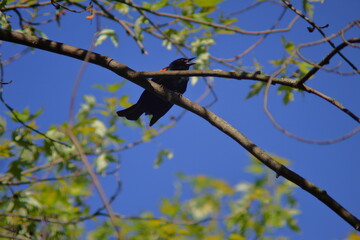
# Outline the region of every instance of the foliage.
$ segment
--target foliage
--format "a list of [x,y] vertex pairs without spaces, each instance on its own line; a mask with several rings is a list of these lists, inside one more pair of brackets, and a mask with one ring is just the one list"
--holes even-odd
[[[253,182],[242,182],[233,186],[221,179],[217,179],[201,175],[189,177],[183,174],[177,174],[181,182],[180,189],[190,187],[193,196],[189,199],[183,200],[179,192],[172,198],[163,198],[159,207],[162,216],[156,217],[152,212],[146,212],[135,218],[124,217],[121,223],[122,229],[127,239],[243,239],[255,238],[260,239],[285,239],[276,231],[285,227],[297,232],[299,231],[295,217],[298,213],[296,201],[293,195],[293,185],[285,181],[276,182],[272,173],[253,158],[248,170],[256,175]],[[109,226],[105,222],[104,227]],[[96,235],[97,231],[91,234]]]
[[[178,175],[182,188],[190,188],[193,193],[191,197],[185,200],[179,192],[172,198],[163,198],[159,207],[161,215],[157,217],[154,213],[147,211],[136,217],[121,216],[120,226],[127,239],[225,239],[241,239],[266,237],[270,239],[277,239],[277,229],[286,228],[299,232],[295,217],[298,212],[293,193],[294,186],[286,181],[277,181],[271,172],[253,158],[247,170],[257,177],[251,182],[242,182],[232,186],[224,180],[211,178],[203,175],[190,177],[183,174]],[[8,170],[0,176],[2,197],[0,201],[0,225],[5,228],[0,231],[37,240],[44,235],[49,239],[75,239],[84,234],[84,223],[104,214],[102,208],[98,209],[86,200],[91,194],[89,175],[84,170],[75,149],[39,138],[39,135],[21,127],[11,130],[6,128],[6,120],[2,118],[1,127],[7,136],[1,140],[1,153]],[[108,97],[99,104],[94,96],[86,95],[71,130],[77,137],[87,155],[92,156],[98,174],[108,176],[117,172],[108,170],[119,163],[114,153],[123,149],[127,141],[117,137],[114,133],[119,128],[115,125],[114,116],[106,113],[113,111],[120,99]],[[113,234],[113,229],[108,221],[104,221],[89,233],[88,239],[109,239]],[[46,132],[47,136],[66,142],[71,142],[66,133],[67,123],[56,126],[52,126]],[[23,112],[17,113],[19,118],[34,127],[41,112],[32,113],[26,108]],[[154,166],[159,166],[165,157],[172,158],[168,149],[162,149],[158,155]],[[120,89],[120,85],[108,85],[104,87],[97,84],[96,88],[113,93]],[[150,139],[157,133],[145,130],[143,135]],[[143,123],[135,126],[144,130]]]
[[[44,234],[50,239],[75,239],[83,233],[82,222],[91,218],[91,210],[93,209],[86,200],[92,193],[90,178],[83,168],[75,147],[70,147],[44,139],[40,136],[27,128],[19,127],[12,129],[8,129],[6,119],[1,118],[0,127],[2,134],[0,153],[2,158],[2,165],[7,167],[7,171],[0,176],[1,185],[0,190],[2,194],[0,202],[0,225],[6,228],[0,230],[22,236],[38,238]],[[113,154],[126,148],[127,144],[135,145],[145,141],[141,139],[135,144],[118,137],[116,133],[118,129],[115,116],[108,112],[113,112],[122,99],[107,96],[100,104],[95,97],[90,95],[85,95],[83,103],[76,116],[76,121],[70,130],[68,123],[50,126],[45,134],[49,137],[71,144],[67,131],[72,131],[80,141],[82,147],[86,154],[93,159],[97,173],[103,176],[110,176],[116,174],[119,159]],[[20,112],[16,111],[8,114],[13,116],[14,114],[29,126],[37,129],[36,122],[41,113],[41,109],[34,114],[27,108]],[[97,85],[96,88],[104,90],[109,94],[117,92],[123,84],[101,86]],[[164,157],[169,157],[171,153],[165,149],[160,151],[155,164],[160,164]],[[157,134],[155,130],[149,133],[141,123],[135,126],[142,130],[149,140]],[[47,224],[45,232],[43,224],[44,220]],[[17,123],[16,118],[12,117],[11,121]],[[109,170],[115,167],[115,171]]]
[[[14,234],[29,237],[46,235],[50,239],[74,239],[83,234],[83,222],[96,216],[99,212],[94,210],[85,199],[91,195],[89,177],[80,164],[76,150],[41,138],[31,130],[21,127],[11,130],[7,128],[6,120],[2,118],[1,125],[2,133],[7,135],[1,141],[1,154],[9,170],[1,176],[2,190],[0,221],[2,226]],[[223,180],[203,176],[187,177],[181,173],[179,176],[182,182],[187,182],[193,190],[193,197],[181,203],[181,195],[176,195],[173,199],[164,198],[160,206],[162,217],[154,217],[153,213],[147,212],[134,219],[125,217],[125,221],[121,221],[122,232],[130,239],[159,238],[182,239],[188,237],[199,239],[220,239],[228,235],[230,239],[243,238],[249,236],[263,236],[277,228],[288,226],[293,230],[298,230],[294,216],[297,212],[292,192],[293,186],[287,182],[275,183],[272,174],[253,159],[249,171],[259,176],[253,183],[245,182],[231,186]],[[118,130],[114,115],[107,113],[114,112],[117,104],[125,105],[123,98],[106,97],[100,104],[92,95],[85,95],[83,103],[76,116],[76,121],[71,130],[77,137],[87,155],[94,155],[94,163],[99,174],[110,175],[105,171],[118,162],[113,154],[124,147],[118,147],[128,142],[124,139],[120,138],[114,133]],[[57,126],[51,126],[45,135],[66,142],[70,142],[66,132],[69,127],[66,122]],[[27,107],[21,112],[8,113],[14,114],[24,122],[37,129],[36,120],[41,114],[40,110],[33,115]],[[112,228],[106,221],[89,235],[89,239],[111,237]],[[124,84],[104,85],[93,86],[110,94],[116,93]],[[148,131],[141,123],[135,126],[144,130],[143,141],[147,141],[157,134],[156,130]],[[164,157],[171,158],[171,152],[166,149],[159,151],[155,165],[160,165]],[[42,224],[43,220],[47,223],[45,233]],[[16,123],[17,119],[12,116],[11,120]]]

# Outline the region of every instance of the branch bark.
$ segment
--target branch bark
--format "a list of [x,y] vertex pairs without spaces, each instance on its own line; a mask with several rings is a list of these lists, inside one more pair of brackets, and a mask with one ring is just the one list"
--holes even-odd
[[[303,84],[308,80],[320,69],[325,65],[329,64],[332,57],[338,53],[340,53],[340,49],[341,50],[346,47],[349,46],[350,43],[360,43],[360,38],[353,38],[348,40],[346,41],[348,42],[344,42],[337,46],[325,57],[315,66],[302,78],[299,80],[299,84]],[[299,48],[298,47],[297,52],[298,56],[300,56]]]
[[[267,81],[269,76],[257,74],[230,72],[202,71],[195,71],[177,72],[177,71],[147,74],[136,71],[121,63],[109,57],[95,53],[89,53],[85,50],[81,49],[62,43],[48,40],[33,36],[28,36],[21,33],[0,29],[0,40],[7,41],[24,45],[67,56],[84,61],[86,55],[88,55],[89,62],[105,68],[130,81],[156,94],[164,99],[184,108],[203,118],[212,125],[231,138],[239,144],[260,161],[275,172],[277,177],[282,176],[300,187],[321,201],[352,226],[358,231],[360,231],[360,220],[354,216],[324,191],[298,174],[292,171],[276,161],[268,154],[227,122],[207,109],[197,104],[182,96],[164,88],[153,82],[145,79],[153,74],[160,75],[171,75],[179,73],[182,75],[202,76],[206,75],[211,76],[218,76],[237,79],[253,79],[261,81]],[[272,82],[296,87],[296,83],[292,79],[274,78]]]

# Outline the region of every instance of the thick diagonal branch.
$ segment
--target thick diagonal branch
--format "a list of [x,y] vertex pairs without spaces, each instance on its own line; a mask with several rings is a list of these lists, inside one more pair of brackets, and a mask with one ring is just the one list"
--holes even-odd
[[[163,98],[192,112],[201,117],[218,129],[227,135],[243,147],[260,161],[275,172],[277,176],[281,176],[294,183],[321,201],[357,230],[360,231],[360,221],[326,193],[327,192],[319,188],[304,178],[277,162],[268,154],[260,148],[227,122],[207,109],[193,102],[186,98],[164,88],[153,82],[146,79],[142,73],[133,70],[125,65],[106,56],[95,53],[89,53],[89,62],[103,67],[112,71],[118,75],[154,93]],[[37,48],[67,56],[81,60],[85,58],[88,51],[61,43],[19,33],[0,29],[0,40],[3,40]],[[251,78],[246,73],[236,77],[237,73],[231,71],[228,75],[233,75],[233,78]]]

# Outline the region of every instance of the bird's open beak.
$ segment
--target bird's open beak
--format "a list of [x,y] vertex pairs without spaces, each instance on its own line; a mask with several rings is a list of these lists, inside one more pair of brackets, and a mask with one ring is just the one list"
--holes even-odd
[[187,59],[187,63],[185,63],[189,66],[196,64],[197,63],[190,62],[196,58],[196,57],[192,58]]

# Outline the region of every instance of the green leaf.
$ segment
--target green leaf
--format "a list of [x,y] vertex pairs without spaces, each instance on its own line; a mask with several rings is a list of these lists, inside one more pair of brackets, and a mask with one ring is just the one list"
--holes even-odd
[[11,162],[11,163],[9,167],[8,172],[9,173],[10,173],[16,178],[19,180],[21,180],[21,178],[22,174],[21,176],[22,169],[20,168],[21,164],[19,161],[15,161]]
[[[301,230],[299,226],[296,221],[297,220],[293,218],[289,218],[287,222],[287,224],[291,230],[297,232],[301,232]],[[360,240],[360,237],[357,239]]]
[[127,95],[122,95],[124,96],[120,97],[119,102],[120,106],[124,108],[127,108],[131,106],[132,105],[129,101],[129,96]]
[[244,240],[246,239],[242,236],[238,234],[233,233],[229,236],[228,240]]
[[199,78],[199,77],[194,76],[196,77],[191,77],[190,80],[191,86],[193,86],[198,82]]
[[11,16],[4,14],[0,14],[0,26],[5,29],[10,30],[12,30],[12,28],[10,24],[10,20],[9,22],[8,19],[11,18]]
[[221,19],[219,20],[221,24],[222,23],[224,25],[230,25],[238,21],[238,18],[232,18],[230,19]]
[[262,174],[264,171],[263,167],[261,165],[257,164],[253,164],[249,166],[246,169],[246,171],[251,173],[254,174]]
[[258,82],[250,86],[251,90],[248,94],[245,99],[249,99],[254,96],[260,93],[260,92],[265,85],[265,83],[263,82]]
[[94,45],[97,46],[101,44],[109,37],[112,42],[116,48],[118,45],[118,37],[116,33],[113,29],[102,29],[104,30],[100,31]]
[[107,129],[105,125],[102,121],[96,119],[92,122],[91,127],[95,128],[94,129],[95,134],[101,137],[105,137],[105,136]]
[[142,139],[147,142],[148,141],[150,141],[153,137],[157,135],[157,131],[153,128],[150,128],[146,130],[143,135]]
[[85,101],[88,105],[92,107],[95,106],[96,102],[96,98],[94,96],[90,95],[84,95],[83,97]]
[[96,40],[94,45],[97,46],[101,45],[108,37],[107,35],[102,34],[101,36],[100,34]]
[[306,14],[311,20],[313,17],[314,12],[314,8],[313,4],[312,4],[307,0],[302,0],[302,5],[305,16]]
[[108,91],[112,93],[114,93],[120,89],[125,83],[125,81],[121,81],[123,82],[119,82],[112,84],[107,84],[106,86]]
[[283,165],[288,166],[291,164],[291,161],[288,159],[272,154],[269,154],[273,159]]
[[261,71],[262,68],[263,70],[263,66],[258,62],[256,58],[255,57],[253,61],[254,63],[255,71]]
[[112,84],[107,84],[104,86],[99,84],[95,84],[91,87],[95,88],[112,93],[114,93],[120,89],[126,82],[125,80],[123,81]]
[[161,213],[167,215],[171,217],[175,217],[180,210],[180,208],[179,204],[170,202],[170,200],[165,198],[164,200],[163,198],[161,205],[160,204],[160,209]]
[[149,3],[147,2],[143,2],[143,7],[146,8],[153,10],[158,10],[170,4],[167,3],[170,1],[166,0],[160,0],[160,1],[153,3],[154,2]]
[[11,147],[10,142],[6,141],[7,142],[2,142],[0,145],[0,157],[5,158],[14,156],[14,153],[11,152],[12,148],[12,145]]
[[105,169],[107,168],[108,164],[108,162],[106,158],[107,156],[107,154],[103,153],[104,154],[100,154],[96,159],[95,162],[96,170],[97,172],[101,172]]
[[6,129],[6,123],[7,125],[5,118],[0,117],[0,136],[1,136],[5,133]]
[[294,100],[293,88],[292,88],[288,86],[284,86],[284,85],[279,87],[277,93],[279,94],[284,93],[283,99],[283,103],[286,105],[290,103],[291,101],[295,101]]
[[0,9],[1,9],[7,4],[7,0],[2,0],[0,4]]
[[222,2],[224,0],[194,0],[194,4],[195,3],[200,7],[207,7],[214,6]]
[[300,72],[299,77],[300,78],[306,75],[313,66],[306,62],[299,62],[297,65],[299,69]]
[[[31,121],[38,117],[42,112],[43,110],[42,108],[37,111],[36,113],[32,114],[30,112],[28,107],[27,107],[22,111],[24,112],[18,112],[17,110],[13,110],[14,114],[22,121],[25,122]],[[12,117],[12,121],[17,122],[17,121],[14,116],[13,117],[11,112],[10,114]]]
[[159,151],[156,159],[154,165],[155,169],[156,167],[157,169],[164,160],[164,158],[171,159],[173,158],[173,153],[167,149],[162,149],[164,150]]
[[108,139],[116,143],[123,143],[126,141],[124,139],[120,138],[116,135],[109,135],[106,137],[110,138]]
[[106,91],[106,88],[102,85],[98,84],[95,84],[91,87],[98,89]]
[[128,14],[129,10],[129,6],[123,3],[117,2],[113,5],[114,7],[114,8],[122,14],[124,15]]
[[295,44],[293,42],[289,41],[286,40],[285,37],[282,37],[281,40],[284,47],[286,51],[290,54],[292,53],[295,48]]
[[148,21],[146,19],[144,16],[141,15],[136,19],[134,28],[135,36],[139,39],[137,40],[142,41],[143,39],[143,35],[142,33],[143,29],[142,24]]

